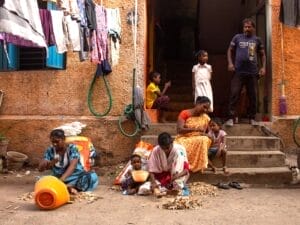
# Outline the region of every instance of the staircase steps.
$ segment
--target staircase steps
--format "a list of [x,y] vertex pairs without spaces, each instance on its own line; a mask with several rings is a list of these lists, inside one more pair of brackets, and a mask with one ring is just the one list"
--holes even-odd
[[229,136],[264,136],[264,133],[260,130],[260,126],[251,126],[248,124],[235,124],[235,125],[231,127],[227,126],[223,126],[223,128]]
[[169,94],[167,91],[167,94],[170,98],[171,99],[170,103],[173,102],[186,102],[193,103],[194,99],[194,95],[193,97],[192,93],[188,94],[181,94],[173,93]]
[[[259,129],[248,124],[236,124],[234,127],[226,128],[228,135],[225,140],[227,148],[227,167],[230,175],[225,175],[221,169],[222,164],[220,159],[214,159],[213,161],[214,165],[218,167],[219,171],[215,174],[208,168],[202,175],[199,172],[191,174],[190,181],[203,181],[213,183],[230,181],[234,180],[235,181],[253,184],[282,184],[292,182],[292,175],[290,169],[285,164],[285,154],[280,151],[280,140],[276,137],[264,136]],[[167,123],[165,124],[152,124],[149,131],[148,129],[140,139],[156,146],[158,133],[167,132],[171,134],[174,139],[176,135],[176,123]]]
[[225,142],[227,147],[231,151],[251,151],[255,150],[262,151],[275,151],[279,149],[280,149],[280,139],[276,137],[262,136],[228,136],[225,138]]
[[285,154],[279,151],[259,151],[261,150],[255,151],[234,151],[228,150],[227,155],[227,167],[232,168],[261,168],[274,167],[278,167],[285,166]]

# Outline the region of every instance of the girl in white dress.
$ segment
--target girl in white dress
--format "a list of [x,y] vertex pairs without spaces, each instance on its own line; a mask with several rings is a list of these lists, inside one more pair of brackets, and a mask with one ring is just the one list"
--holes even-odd
[[211,102],[210,107],[210,112],[213,112],[213,94],[211,84],[210,82],[212,73],[212,69],[211,65],[207,64],[208,58],[208,54],[205,50],[200,50],[196,55],[198,58],[198,64],[194,65],[192,71],[192,82],[194,98],[196,100],[198,96],[205,96],[209,98]]

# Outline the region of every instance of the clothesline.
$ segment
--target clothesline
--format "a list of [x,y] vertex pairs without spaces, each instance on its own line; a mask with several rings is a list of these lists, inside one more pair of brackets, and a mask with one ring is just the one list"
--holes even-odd
[[[80,61],[87,60],[89,55],[91,62],[100,63],[104,60],[109,60],[109,55],[113,65],[117,65],[119,58],[119,53],[121,37],[121,25],[120,12],[118,8],[113,9],[103,7],[103,1],[101,0],[101,5],[96,4],[93,0],[77,1],[56,1],[60,4],[56,4],[52,1],[48,1],[48,9],[39,9],[36,1],[30,1],[31,5],[26,5],[25,1],[20,3],[23,7],[14,7],[17,0],[5,1],[3,7],[0,7],[0,39],[7,43],[11,43],[18,46],[37,47],[44,47],[56,45],[58,53],[63,53],[70,50],[79,52]],[[15,23],[25,31],[19,33],[11,29]],[[40,31],[40,41],[37,36],[30,33],[39,33],[34,30]],[[23,25],[24,21],[28,21],[28,26]],[[9,13],[8,20],[3,16]],[[28,17],[24,19],[24,15]],[[27,35],[22,35],[24,33]]]

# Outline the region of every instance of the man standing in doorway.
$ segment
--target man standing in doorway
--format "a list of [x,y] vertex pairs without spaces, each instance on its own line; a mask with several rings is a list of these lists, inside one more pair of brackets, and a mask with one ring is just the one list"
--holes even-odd
[[[236,34],[233,38],[228,49],[227,54],[228,66],[228,70],[234,73],[231,83],[231,90],[229,102],[228,117],[229,117],[225,124],[228,126],[233,126],[233,120],[235,116],[235,109],[239,99],[243,85],[246,89],[249,102],[248,112],[249,120],[249,124],[256,125],[255,119],[257,104],[257,82],[260,77],[265,75],[266,71],[266,57],[264,47],[260,38],[255,35],[255,24],[252,19],[246,18],[248,19],[243,20],[243,34]],[[259,55],[261,60],[262,66],[260,70],[258,67],[258,61],[257,57]],[[233,64],[233,58],[235,59]]]

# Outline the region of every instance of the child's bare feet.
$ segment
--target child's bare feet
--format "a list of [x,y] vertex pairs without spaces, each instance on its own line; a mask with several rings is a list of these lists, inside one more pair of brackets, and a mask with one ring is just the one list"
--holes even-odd
[[157,188],[156,188],[153,190],[154,196],[158,197],[156,198],[161,198],[164,194],[165,193],[161,193],[161,191]]
[[217,171],[217,168],[216,167],[212,167],[213,174],[214,173],[218,172]]
[[227,167],[223,167],[223,170],[224,174],[229,174],[228,169],[227,171]]

